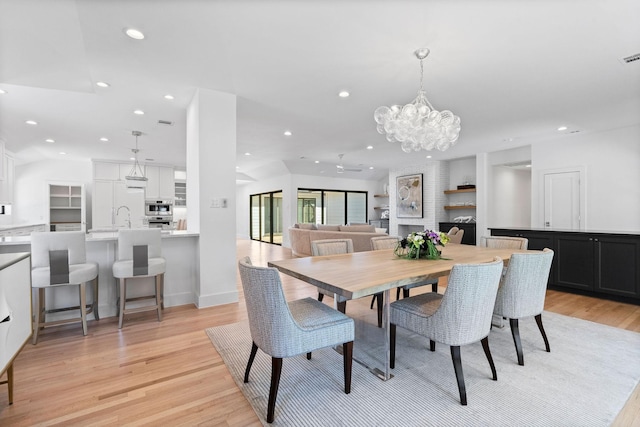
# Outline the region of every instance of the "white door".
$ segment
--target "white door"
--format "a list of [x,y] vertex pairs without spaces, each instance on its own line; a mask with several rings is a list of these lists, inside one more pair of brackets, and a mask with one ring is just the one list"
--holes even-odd
[[92,206],[92,229],[110,228],[114,226],[113,195],[113,181],[102,181],[96,180],[93,185]]
[[580,229],[581,224],[580,199],[580,172],[576,171],[567,171],[569,172],[549,173],[544,174],[544,228],[574,230]]

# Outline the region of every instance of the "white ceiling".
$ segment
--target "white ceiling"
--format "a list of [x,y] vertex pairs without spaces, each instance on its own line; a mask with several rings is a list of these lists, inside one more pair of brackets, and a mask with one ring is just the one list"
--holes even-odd
[[[66,158],[127,160],[135,141],[130,132],[138,129],[144,134],[139,140],[142,161],[185,166],[185,110],[198,87],[238,95],[237,163],[240,171],[258,179],[283,172],[334,176],[339,153],[344,153],[344,167],[364,169],[360,172],[347,172],[342,176],[370,179],[386,175],[387,169],[432,155],[434,159],[451,159],[558,138],[558,126],[567,126],[564,138],[574,138],[573,132],[587,133],[640,124],[640,61],[625,65],[621,59],[640,52],[640,4],[637,0],[433,1],[346,1],[65,0],[0,0],[0,88],[8,92],[0,97],[0,137],[21,162],[61,157],[60,151],[67,152]],[[463,120],[459,144],[445,152],[407,154],[376,132],[372,113],[378,106],[410,103],[419,88],[419,63],[412,52],[422,46],[432,50],[425,62],[424,88],[435,109],[450,109]],[[140,42],[123,34],[128,27],[139,28],[147,37]],[[99,80],[112,84],[106,90],[95,85]],[[336,95],[344,89],[352,94],[344,100]],[[159,125],[158,120],[172,120],[173,126]],[[139,108],[147,114],[138,117],[131,112]],[[167,92],[176,98],[171,102],[162,98]],[[38,126],[25,125],[28,119],[37,120]]]

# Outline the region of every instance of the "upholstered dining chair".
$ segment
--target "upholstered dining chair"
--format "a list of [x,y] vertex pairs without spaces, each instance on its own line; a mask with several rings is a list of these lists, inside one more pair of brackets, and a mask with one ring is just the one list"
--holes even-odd
[[239,268],[247,311],[252,344],[251,351],[245,372],[244,383],[248,382],[251,368],[258,349],[271,356],[272,361],[271,384],[269,394],[267,414],[267,423],[273,422],[275,417],[275,407],[282,367],[283,358],[290,357],[306,353],[309,360],[313,351],[330,346],[343,345],[343,355],[344,393],[349,394],[351,390],[352,355],[355,330],[353,319],[311,298],[286,302],[277,269],[253,266],[248,256],[239,261]]
[[[341,254],[354,253],[353,242],[351,239],[324,239],[320,240],[311,241],[311,248],[312,256],[321,256]],[[337,307],[340,312],[345,313],[346,307],[346,299],[339,297],[338,296]],[[318,288],[318,301],[323,301],[324,295],[334,296],[335,295],[323,289]]]
[[491,326],[492,313],[503,265],[502,259],[496,257],[493,262],[480,264],[455,264],[448,278],[448,284],[444,295],[433,293],[426,293],[396,301],[391,303],[390,348],[390,367],[395,368],[396,342],[396,327],[399,326],[426,337],[430,340],[430,350],[435,351],[436,342],[449,345],[462,406],[467,404],[466,391],[460,353],[460,346],[480,341],[491,368],[493,380],[497,380],[497,375],[489,347],[488,338]]
[[490,248],[506,248],[526,250],[528,247],[528,239],[519,237],[499,236],[482,236],[482,246]]
[[460,244],[461,244],[464,233],[464,229],[460,229],[457,227],[452,227],[448,232],[447,234],[449,238],[449,243]]
[[[86,234],[81,231],[70,231],[66,232],[35,232],[31,234],[32,288],[37,289],[32,343],[37,345],[39,330],[45,327],[78,322],[82,324],[83,335],[87,335],[87,314],[93,313],[95,320],[99,320],[98,305],[98,263],[86,261]],[[63,286],[79,286],[79,305],[75,307],[51,309],[47,311],[45,298],[47,290],[51,291]],[[46,314],[67,309],[79,309],[81,317],[66,320],[46,321]],[[92,282],[92,301],[88,310],[86,298],[86,284]]]
[[[154,310],[157,311],[158,322],[162,320],[163,297],[164,287],[164,276],[166,269],[166,261],[162,256],[161,229],[156,228],[148,229],[119,229],[118,234],[118,240],[117,258],[112,267],[114,277],[119,279],[118,296],[118,302],[119,328],[122,328],[125,314]],[[155,294],[152,296],[131,298],[127,300],[127,285],[129,280],[153,276],[155,283]],[[127,301],[155,298],[155,304],[126,308]]]
[[497,293],[494,314],[503,318],[508,318],[512,335],[516,349],[518,364],[524,365],[523,351],[519,333],[519,319],[534,316],[544,341],[546,351],[550,353],[550,346],[542,322],[542,313],[544,306],[547,284],[554,253],[551,249],[546,248],[541,252],[515,254],[511,256],[508,266]]

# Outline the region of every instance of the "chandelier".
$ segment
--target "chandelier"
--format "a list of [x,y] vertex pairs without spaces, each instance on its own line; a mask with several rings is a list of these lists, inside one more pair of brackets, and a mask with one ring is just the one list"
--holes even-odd
[[143,192],[146,187],[148,179],[144,175],[142,168],[138,161],[138,137],[143,134],[139,131],[132,131],[132,135],[136,136],[135,137],[136,143],[136,148],[131,150],[134,154],[134,163],[129,175],[125,176],[125,180],[127,191],[131,193],[138,192]]
[[461,128],[460,123],[460,118],[448,110],[436,111],[426,97],[423,87],[423,61],[428,55],[430,51],[425,47],[414,51],[415,56],[420,60],[420,89],[417,96],[412,102],[405,105],[381,106],[374,111],[374,118],[377,124],[377,131],[381,134],[386,134],[386,139],[391,143],[400,142],[402,150],[408,153],[413,151],[438,149],[444,151],[456,143]]

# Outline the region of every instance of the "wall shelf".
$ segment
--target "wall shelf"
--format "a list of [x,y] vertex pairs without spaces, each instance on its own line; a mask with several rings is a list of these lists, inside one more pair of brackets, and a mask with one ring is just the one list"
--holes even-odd
[[448,194],[467,193],[475,193],[476,191],[475,187],[470,189],[451,190],[446,190],[445,189],[444,194]]
[[463,205],[457,206],[459,205],[454,205],[452,206],[444,206],[444,209],[447,210],[456,210],[467,209],[471,209],[475,210],[477,206],[473,205]]

